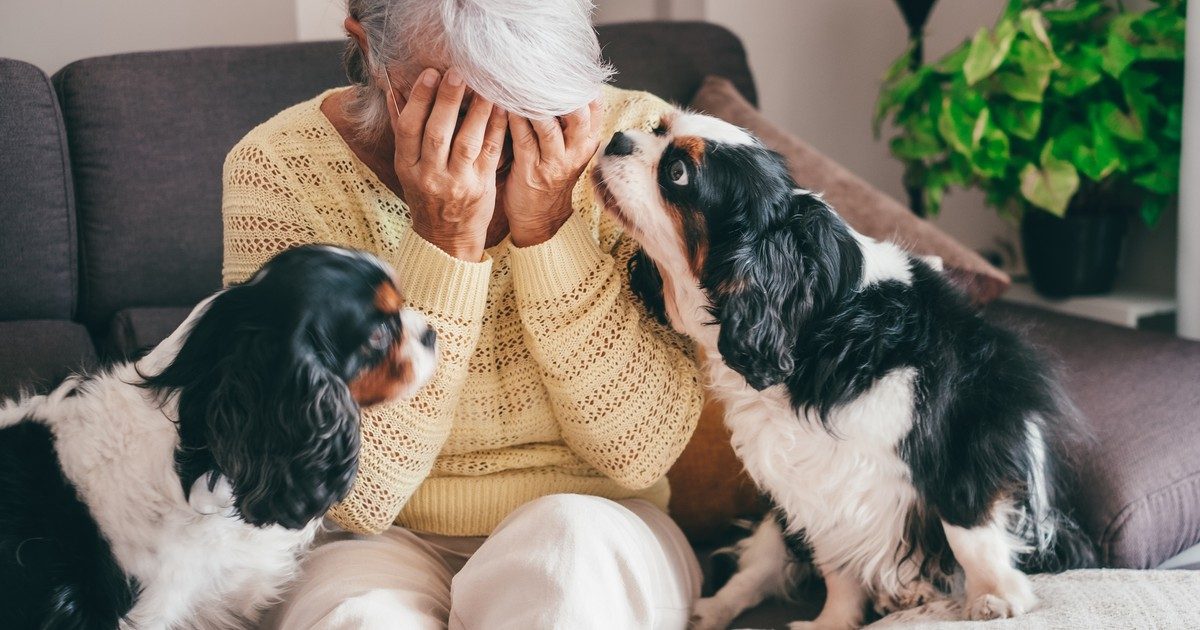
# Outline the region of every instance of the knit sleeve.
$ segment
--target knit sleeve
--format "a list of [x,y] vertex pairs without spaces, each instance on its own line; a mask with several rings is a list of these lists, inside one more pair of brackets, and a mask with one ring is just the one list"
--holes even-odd
[[625,265],[636,247],[628,240],[619,240],[612,252],[603,250],[593,235],[583,211],[577,211],[553,238],[539,245],[513,250],[512,261],[515,290],[528,345],[538,364],[566,444],[588,463],[613,480],[629,488],[642,489],[660,479],[683,450],[698,421],[702,404],[702,391],[690,344],[658,323],[645,311],[630,289]]
[[[409,306],[425,314],[438,332],[439,366],[432,380],[411,399],[362,410],[361,443],[358,475],[351,493],[331,509],[329,516],[347,530],[371,534],[387,529],[429,472],[451,429],[451,416],[467,376],[469,358],[478,344],[492,262],[468,263],[449,256],[405,226],[391,261]],[[328,228],[313,207],[299,178],[269,149],[244,140],[227,158],[224,173],[223,217],[225,232],[224,279],[226,284],[243,281],[274,254],[297,245],[319,242],[368,248],[366,243],[347,242],[349,237]]]

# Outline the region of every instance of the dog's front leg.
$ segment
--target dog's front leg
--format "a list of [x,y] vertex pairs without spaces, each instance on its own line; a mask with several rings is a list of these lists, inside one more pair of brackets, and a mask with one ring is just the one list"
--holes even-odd
[[751,536],[738,544],[738,570],[714,596],[700,600],[695,604],[690,626],[694,630],[715,630],[727,628],[736,617],[746,610],[760,603],[769,595],[781,595],[785,589],[791,556],[787,548],[782,530],[776,519],[769,515],[758,524]]
[[994,516],[989,522],[970,528],[958,527],[943,521],[943,527],[948,543],[964,573],[966,594],[964,611],[967,619],[982,620],[1013,617],[1027,612],[1038,603],[1028,578],[1012,565],[1014,553],[1001,519]]
[[868,594],[857,576],[843,570],[822,570],[827,592],[825,603],[816,619],[809,621],[799,621],[789,624],[789,630],[845,630],[861,627]]

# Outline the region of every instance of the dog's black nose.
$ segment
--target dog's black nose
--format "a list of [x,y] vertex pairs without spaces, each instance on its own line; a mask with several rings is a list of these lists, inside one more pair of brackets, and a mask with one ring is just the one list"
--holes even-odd
[[426,348],[432,348],[436,344],[437,332],[432,328],[428,328],[421,334],[420,341]]
[[632,154],[634,147],[633,141],[628,136],[621,132],[618,132],[613,135],[604,152],[605,156],[626,156]]

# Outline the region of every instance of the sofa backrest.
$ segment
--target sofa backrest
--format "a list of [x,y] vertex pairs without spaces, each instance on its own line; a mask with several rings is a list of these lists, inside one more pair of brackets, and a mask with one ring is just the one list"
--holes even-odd
[[34,66],[17,60],[0,59],[0,141],[5,146],[0,155],[0,321],[31,319],[71,319],[76,305],[77,290],[74,200],[66,141],[58,103],[48,77]]
[[67,128],[75,179],[80,235],[82,281],[80,319],[98,333],[118,309],[133,306],[188,306],[219,287],[222,246],[220,208],[222,162],[227,152],[247,131],[288,106],[345,82],[339,59],[340,43],[323,42],[289,45],[218,48],[127,54],[82,60],[66,66],[54,76]]
[[707,22],[681,22],[649,21],[603,25],[597,29],[604,54],[618,70],[615,80],[617,87],[647,91],[676,104],[686,105],[697,92],[706,76],[715,75],[727,77],[751,103],[757,105],[757,92],[742,43],[733,33],[723,27]]
[[[54,77],[64,113],[74,168],[80,227],[82,283],[80,317],[96,333],[102,332],[115,312],[131,306],[189,306],[219,287],[222,250],[220,210],[222,163],[227,152],[247,131],[289,106],[345,82],[340,62],[341,41],[267,46],[201,49],[117,55],[70,63]],[[619,87],[647,90],[679,103],[687,103],[708,73],[726,75],[751,99],[756,93],[740,41],[720,26],[697,22],[648,22],[608,25],[598,28],[603,49],[620,72],[615,80]]]

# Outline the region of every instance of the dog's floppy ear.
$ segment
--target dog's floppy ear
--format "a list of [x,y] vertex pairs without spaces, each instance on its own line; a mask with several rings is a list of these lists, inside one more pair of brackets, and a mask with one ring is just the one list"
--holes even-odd
[[778,202],[787,207],[751,210],[759,217],[775,217],[775,221],[744,221],[747,228],[733,247],[722,254],[728,259],[720,265],[720,277],[711,275],[706,283],[721,327],[718,339],[718,349],[725,363],[744,377],[749,385],[759,390],[783,382],[794,370],[802,339],[813,318],[825,312],[828,305],[844,298],[861,276],[861,253],[845,225],[816,195],[798,193]]
[[176,460],[185,494],[198,477],[210,472],[226,477],[233,489],[235,508],[245,522],[259,526],[279,524],[296,530],[324,513],[348,492],[356,473],[359,438],[358,426],[359,410],[343,380],[323,364],[306,333],[252,313],[257,301],[251,294],[253,286],[235,287],[218,296],[196,322],[172,363],[161,373],[148,379],[148,386],[177,396],[181,441]]

